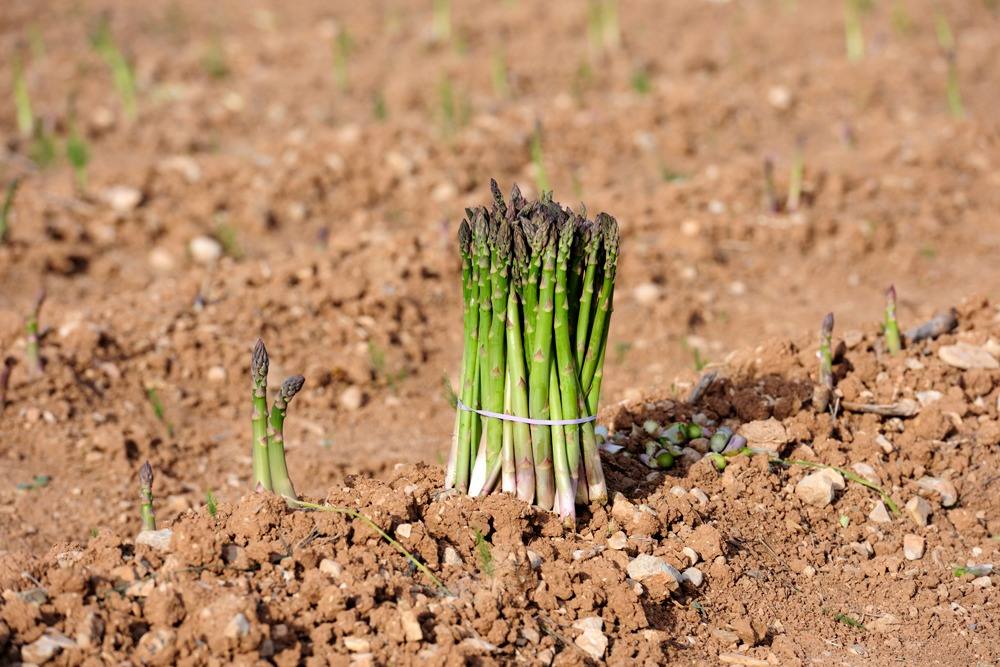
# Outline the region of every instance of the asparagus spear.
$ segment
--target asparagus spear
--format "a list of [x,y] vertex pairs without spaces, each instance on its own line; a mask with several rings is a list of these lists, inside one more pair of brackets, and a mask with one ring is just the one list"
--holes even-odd
[[819,359],[819,381],[814,390],[813,403],[818,411],[826,411],[834,386],[834,380],[832,368],[832,332],[834,324],[834,318],[833,313],[828,313],[823,319],[820,332],[820,338],[818,355]]
[[152,492],[153,472],[150,462],[146,461],[140,468],[139,472],[140,486],[140,511],[143,531],[149,530],[156,531],[155,517],[153,506],[153,496]]
[[[467,221],[463,220],[459,229],[459,243],[463,264],[463,291],[465,307],[464,316],[464,341],[460,390],[460,398],[467,407],[474,404],[473,388],[476,381],[476,347],[479,310],[478,303],[478,277],[473,254],[472,231]],[[452,488],[457,485],[460,490],[464,492],[468,490],[471,427],[475,414],[465,410],[457,409],[455,431],[446,479],[446,488]]]
[[267,417],[268,413],[266,399],[267,376],[269,363],[269,358],[263,341],[258,338],[252,350],[251,361],[252,437],[252,450],[253,472],[252,487],[257,491],[271,491],[272,486],[268,456]]
[[586,262],[583,278],[575,333],[575,351],[578,366],[582,366],[586,352],[587,339],[589,331],[595,279],[597,272],[599,251],[603,237],[601,223],[603,214],[599,214],[596,227],[587,227],[586,233],[587,237],[584,247]]
[[601,221],[604,241],[605,257],[604,276],[596,307],[593,324],[581,373],[581,382],[583,389],[589,393],[590,387],[597,369],[597,364],[605,334],[605,328],[611,312],[611,298],[613,293],[619,246],[619,233],[617,223],[613,217],[604,214]]
[[[528,417],[529,413],[528,400],[528,384],[525,357],[524,341],[521,330],[521,317],[516,290],[510,290],[508,298],[507,312],[507,344],[508,348],[507,369],[510,384],[508,392],[511,396],[511,411],[515,416]],[[517,422],[512,425],[517,498],[530,503],[535,496],[535,473],[532,455],[530,430],[527,424]],[[518,282],[524,278],[524,264],[520,263],[518,271]],[[523,247],[520,251],[515,243],[515,252],[524,252]]]
[[[552,352],[555,280],[556,242],[554,231],[555,220],[543,214],[538,234],[544,237],[544,241],[539,241],[542,259],[535,327],[531,350],[531,364],[529,376],[529,405],[531,417],[535,419],[549,419],[551,407],[549,394],[550,386],[549,378]],[[552,447],[550,427],[531,425],[531,436],[535,468],[536,503],[544,509],[552,509],[554,501]]]
[[[510,226],[506,221],[501,219],[494,232],[491,247],[490,267],[492,292],[492,318],[487,346],[488,350],[488,371],[489,393],[485,395],[484,404],[487,410],[500,413],[504,411],[504,389],[506,373],[506,344],[507,306],[509,286],[509,270],[511,250],[511,233]],[[503,420],[491,419],[487,421],[487,470],[492,471],[500,462],[503,437]]]
[[304,383],[304,377],[299,374],[288,378],[283,382],[271,410],[267,447],[267,457],[273,490],[283,497],[298,500],[293,485],[288,473],[285,458],[283,434],[283,426],[287,411],[288,404],[291,400],[301,389]]
[[891,355],[897,354],[901,349],[901,341],[898,323],[896,317],[896,292],[894,286],[891,285],[886,293],[886,301],[884,327],[885,339],[887,349]]
[[[501,490],[505,493],[516,494],[516,481],[513,427],[514,423],[509,420],[502,420],[502,442],[501,459],[502,465]],[[505,372],[503,414],[510,414],[512,401],[511,390],[511,376],[509,366]]]
[[[567,445],[563,426],[551,426],[551,445],[555,471],[555,482],[556,492],[552,509],[559,514],[565,526],[571,528],[575,527],[575,493],[572,476],[566,453]],[[550,365],[549,389],[548,394],[550,405],[551,420],[563,420],[558,374],[555,365]]]
[[[553,335],[555,343],[559,380],[561,411],[565,419],[575,419],[579,417],[578,380],[575,355],[570,340],[569,324],[568,281],[568,263],[573,240],[576,221],[572,218],[568,218],[561,227],[557,250],[554,299],[554,316]],[[579,425],[569,424],[562,427],[562,435],[565,440],[565,455],[575,497],[579,483],[580,443]]]
[[[474,225],[474,242],[476,247],[478,274],[478,294],[479,316],[477,327],[477,357],[480,401],[485,401],[489,394],[488,351],[488,342],[492,319],[492,309],[490,267],[490,246],[489,242],[490,228],[485,209],[479,208]],[[476,419],[471,442],[471,453],[473,457],[477,454],[484,425],[482,419]]]
[[31,312],[28,317],[26,325],[26,358],[29,374],[34,377],[42,376],[43,370],[39,349],[39,316],[40,310],[46,298],[46,292],[43,287],[38,293]]

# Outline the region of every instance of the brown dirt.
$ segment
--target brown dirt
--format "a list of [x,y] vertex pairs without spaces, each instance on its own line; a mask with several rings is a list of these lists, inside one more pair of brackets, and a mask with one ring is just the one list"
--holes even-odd
[[[998,371],[959,371],[940,362],[935,349],[958,338],[981,345],[1000,338],[997,308],[968,293],[998,294],[1000,158],[994,54],[1000,46],[997,14],[983,2],[903,2],[911,22],[902,30],[885,2],[864,17],[868,51],[861,65],[845,61],[839,3],[621,3],[622,48],[606,55],[587,53],[585,3],[455,3],[456,46],[429,41],[430,7],[371,3],[215,4],[211,16],[195,3],[87,2],[18,3],[0,16],[2,62],[41,34],[45,55],[24,56],[34,111],[62,133],[71,96],[92,153],[86,192],[77,192],[65,161],[43,171],[29,164],[11,103],[0,107],[0,183],[22,175],[9,243],[0,244],[0,355],[23,359],[23,316],[42,283],[50,294],[42,314],[45,377],[32,381],[18,363],[0,424],[0,661],[14,660],[49,628],[78,642],[54,659],[66,664],[136,658],[161,664],[269,660],[277,664],[337,662],[368,652],[375,663],[543,660],[582,662],[574,620],[602,617],[609,662],[713,662],[728,651],[779,662],[974,664],[999,661],[996,589],[952,574],[953,565],[997,562]],[[785,426],[792,455],[845,467],[866,462],[901,504],[925,475],[952,479],[960,502],[945,510],[934,495],[930,526],[868,521],[874,493],[851,483],[830,508],[804,507],[792,490],[808,470],[773,468],[762,456],[734,461],[721,476],[701,462],[656,477],[622,453],[606,457],[611,484],[641,510],[622,504],[583,515],[576,534],[563,534],[548,517],[502,497],[478,501],[436,494],[452,417],[441,385],[458,367],[460,322],[453,230],[463,206],[482,201],[488,177],[533,189],[529,137],[541,122],[545,164],[558,198],[609,211],[621,221],[624,247],[602,419],[627,436],[633,424],[702,414],[739,424],[773,417]],[[411,526],[404,543],[444,580],[453,595],[445,597],[362,524],[341,515],[296,511],[245,493],[249,477],[247,350],[258,334],[268,340],[274,378],[301,372],[308,380],[288,419],[289,458],[300,493],[361,509],[389,532]],[[810,405],[815,326],[831,308],[848,347],[838,371],[843,399],[885,402],[935,389],[943,395],[913,419],[816,415]],[[899,289],[904,327],[960,303],[961,332],[888,359],[874,342],[883,288],[892,281]],[[102,10],[136,64],[140,115],[125,119],[102,60],[87,46],[86,30]],[[172,554],[136,545],[135,472],[145,458],[154,463],[159,523],[175,529]],[[807,205],[795,214],[762,209],[762,159],[773,154],[781,190],[798,140],[804,140]],[[625,565],[640,552],[683,565],[685,545],[703,557],[704,586],[675,592],[662,576],[637,585],[626,580]],[[949,118],[945,98],[946,62],[933,36],[936,5],[959,36],[958,67],[967,118]],[[698,406],[686,406],[693,348],[725,375]],[[338,26],[347,26],[355,40],[346,92],[335,87],[328,45]],[[441,83],[447,75],[466,120],[449,133],[442,128]],[[223,258],[201,264],[188,249],[199,234],[228,240]],[[496,53],[508,60],[511,97],[498,99],[489,82]],[[117,185],[137,190],[138,204],[116,212],[107,201]],[[922,560],[903,560],[901,542],[907,532],[927,540]],[[214,47],[222,50],[228,74],[214,79],[203,64]],[[493,574],[479,561],[475,529],[492,545]],[[638,68],[647,70],[652,91],[642,95],[629,85]],[[166,423],[157,420],[145,394],[153,386],[162,401]],[[620,527],[629,536],[626,550],[602,549]],[[209,488],[221,501],[215,519],[203,507]],[[375,95],[385,99],[386,119],[372,116]],[[702,488],[709,503],[670,490]],[[11,76],[3,76],[0,99],[12,100]],[[37,488],[17,488],[38,474],[51,479]],[[863,622],[864,630],[834,620],[838,613]],[[462,564],[443,563],[449,545]],[[663,180],[663,167],[685,178]]]

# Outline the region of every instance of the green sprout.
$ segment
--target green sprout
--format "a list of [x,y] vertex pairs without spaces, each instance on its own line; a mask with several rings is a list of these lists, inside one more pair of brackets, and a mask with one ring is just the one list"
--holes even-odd
[[56,160],[57,154],[57,148],[55,140],[52,135],[46,128],[44,122],[36,122],[34,125],[34,135],[29,150],[29,158],[40,168],[44,168],[49,166]]
[[861,14],[871,8],[871,0],[844,0],[844,18],[846,53],[849,61],[857,62],[863,59],[865,52],[865,42],[861,24]]
[[866,629],[862,622],[844,613],[837,613],[832,616],[834,620],[850,627],[858,629]]
[[966,115],[959,87],[959,76],[957,64],[957,48],[955,38],[949,23],[944,14],[939,12],[935,17],[935,26],[938,44],[944,53],[947,61],[947,75],[946,94],[949,111],[954,118],[961,119]]
[[66,141],[66,156],[74,172],[75,183],[79,191],[86,190],[87,180],[86,170],[90,157],[89,148],[79,131],[74,112],[70,111],[68,123],[68,135]]
[[381,91],[377,91],[373,96],[372,100],[373,110],[373,117],[380,122],[384,122],[388,117],[388,110],[386,101],[384,95]]
[[651,92],[652,86],[648,72],[645,68],[638,68],[632,73],[631,84],[634,91],[641,95],[645,95]]
[[451,136],[461,127],[465,126],[468,122],[471,112],[468,101],[459,93],[455,89],[450,78],[446,76],[441,80],[438,88],[439,110],[442,132],[446,136]]
[[40,353],[39,318],[40,311],[46,297],[46,292],[43,287],[37,294],[33,307],[28,316],[26,323],[26,360],[29,373],[32,377],[39,377],[44,372]]
[[797,211],[801,203],[804,174],[804,170],[803,141],[800,139],[797,143],[790,171],[788,194],[785,205],[785,211],[790,212]]
[[267,377],[269,365],[269,356],[262,340],[258,338],[252,350],[250,370],[252,382],[251,387],[252,411],[252,459],[253,471],[252,488],[257,491],[271,491],[272,485],[268,455],[268,412],[266,400],[267,396]]
[[31,482],[19,482],[16,486],[17,490],[26,491],[38,490],[47,486],[51,480],[51,476],[44,474],[34,475]]
[[540,123],[536,123],[535,130],[531,136],[530,145],[530,151],[531,161],[534,168],[534,172],[537,188],[540,193],[550,192],[551,186],[544,163],[544,159],[542,143],[542,132]]
[[493,53],[491,57],[491,76],[493,91],[497,98],[502,99],[508,99],[510,96],[510,89],[509,76],[506,58],[503,53],[498,51]]
[[432,37],[437,42],[446,42],[450,40],[452,32],[451,0],[433,0]]
[[172,423],[166,419],[164,408],[157,391],[155,387],[151,386],[147,386],[146,391],[146,395],[154,414],[157,419],[166,429],[169,437],[174,437],[174,428]]
[[202,69],[212,78],[218,80],[226,78],[230,72],[225,56],[225,52],[220,38],[216,37],[212,41],[204,55],[201,61]]
[[588,7],[588,40],[592,54],[615,51],[620,45],[620,34],[618,4],[617,0],[589,0]]
[[886,302],[884,320],[884,332],[886,347],[891,356],[897,354],[901,349],[901,337],[896,315],[897,307],[897,300],[895,286],[890,286],[886,292]]
[[135,80],[131,64],[115,42],[107,17],[102,17],[90,37],[92,47],[105,62],[111,71],[113,82],[120,98],[127,117],[134,118],[137,110],[137,100]]
[[346,28],[341,28],[335,37],[332,47],[334,74],[335,81],[338,89],[342,91],[348,90],[349,86],[348,63],[354,48],[354,40]]
[[487,576],[493,576],[495,569],[491,547],[479,529],[475,529],[475,544],[479,566],[480,570]]
[[10,218],[16,193],[21,182],[19,178],[15,178],[7,184],[2,205],[0,205],[0,243],[4,243],[7,239],[10,228]]
[[140,484],[140,509],[142,526],[142,530],[156,531],[155,515],[153,508],[153,495],[152,491],[153,475],[153,471],[150,464],[147,460],[140,468],[139,474]]
[[278,396],[275,400],[270,413],[267,450],[272,484],[274,491],[286,499],[297,499],[293,484],[288,474],[284,448],[283,426],[287,413],[287,405],[301,389],[305,381],[302,375],[288,377],[281,385]]
[[18,130],[22,137],[28,138],[34,136],[35,126],[35,117],[33,112],[23,67],[20,58],[15,55],[13,62],[14,75],[13,86],[13,92],[16,111],[16,117]]
[[213,493],[210,489],[206,491],[206,507],[208,512],[211,517],[215,518],[218,512],[217,499]]

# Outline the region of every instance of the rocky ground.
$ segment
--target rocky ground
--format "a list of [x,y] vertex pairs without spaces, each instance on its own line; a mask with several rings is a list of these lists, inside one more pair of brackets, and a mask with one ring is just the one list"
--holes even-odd
[[[0,185],[20,179],[0,253],[0,355],[15,360],[0,413],[0,655],[8,661],[105,662],[136,655],[166,664],[242,661],[499,661],[794,662],[986,664],[997,661],[995,576],[983,569],[997,560],[997,371],[988,367],[999,341],[996,305],[969,294],[998,294],[1000,159],[995,58],[1000,36],[992,3],[918,0],[875,4],[859,16],[865,55],[856,63],[845,58],[843,6],[800,2],[620,2],[618,32],[596,35],[585,4],[454,2],[449,32],[435,27],[431,3],[216,3],[53,0],[13,5],[0,14],[0,62],[20,65],[35,120],[58,149],[50,165],[18,128],[15,74],[0,77]],[[616,502],[582,514],[576,533],[564,533],[545,515],[501,497],[478,502],[437,493],[453,417],[443,384],[457,376],[461,330],[455,229],[464,207],[485,201],[490,176],[533,195],[546,180],[560,199],[617,216],[623,248],[601,418],[622,450],[604,453]],[[447,593],[357,518],[287,508],[249,494],[248,350],[258,335],[268,342],[274,376],[306,375],[285,431],[293,477],[306,497],[360,509],[425,562]],[[695,417],[734,425],[786,457],[833,465],[882,486],[901,509],[894,517],[876,491],[817,469],[768,463],[766,455],[734,459],[722,474],[689,451],[670,472],[654,473],[640,463],[646,422]],[[912,417],[817,411],[811,403],[818,321],[832,309],[845,350],[837,372],[841,402],[919,407]],[[884,289],[895,283],[904,330],[953,305],[959,308],[959,331],[888,358],[877,339]],[[136,471],[147,458],[154,465],[159,524],[174,531],[168,546],[137,545]],[[134,71],[137,113],[130,115],[91,36],[103,19]],[[27,373],[24,319],[42,286],[41,378]],[[85,183],[75,179],[64,152],[74,133],[88,145]],[[799,157],[804,173],[801,203],[790,211],[784,197]],[[684,401],[705,369],[721,376],[694,406]],[[964,114],[948,109],[948,76],[958,83]],[[773,164],[778,206],[766,196],[765,163]],[[942,44],[945,22],[956,42],[954,59]],[[214,518],[206,509],[208,491],[219,501]]]

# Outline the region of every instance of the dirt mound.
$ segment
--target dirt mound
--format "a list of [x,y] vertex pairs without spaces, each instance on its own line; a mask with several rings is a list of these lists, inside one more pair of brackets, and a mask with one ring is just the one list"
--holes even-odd
[[[251,663],[263,659],[279,664],[437,664],[527,662],[578,664],[604,660],[616,664],[715,661],[742,664],[794,664],[826,659],[858,664],[991,662],[1000,658],[994,638],[1000,627],[990,566],[1000,558],[997,482],[1000,370],[956,367],[970,350],[994,367],[1000,335],[1000,311],[979,299],[959,309],[960,330],[889,357],[875,331],[845,334],[835,371],[843,401],[883,404],[913,400],[921,407],[912,419],[836,410],[817,414],[810,404],[813,349],[809,340],[774,342],[734,356],[693,406],[678,398],[654,397],[614,408],[609,442],[623,449],[603,452],[614,500],[581,513],[576,532],[564,532],[556,516],[499,495],[477,500],[441,490],[441,470],[424,465],[399,465],[385,482],[352,475],[325,496],[325,504],[352,512],[291,509],[272,495],[247,494],[237,502],[189,510],[172,523],[163,544],[100,530],[86,545],[60,544],[41,557],[11,552],[0,558],[0,643],[6,659],[69,664],[133,658],[149,664]],[[679,419],[732,427],[775,453],[732,457],[721,474],[693,441],[669,471],[654,471],[639,462],[650,418],[662,424]],[[777,456],[845,469],[881,488],[885,496],[838,474],[775,462]],[[818,474],[832,480],[833,500],[808,495],[803,480]],[[395,538],[395,546],[381,537],[378,528]]]

